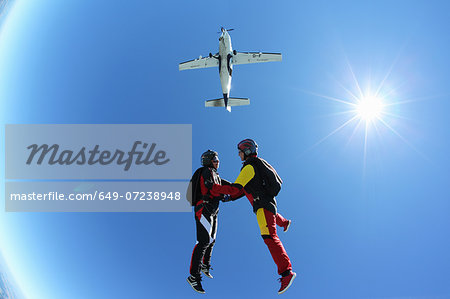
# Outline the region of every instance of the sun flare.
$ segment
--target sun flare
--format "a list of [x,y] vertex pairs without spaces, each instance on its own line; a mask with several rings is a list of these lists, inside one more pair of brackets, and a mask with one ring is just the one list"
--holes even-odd
[[362,120],[369,122],[373,121],[380,118],[383,112],[384,105],[383,103],[383,99],[379,97],[375,96],[367,96],[362,98],[356,103],[356,107],[355,111],[358,117]]
[[[384,77],[376,78],[369,76],[369,80],[362,87],[349,62],[347,62],[352,81],[346,84],[337,80],[336,81],[341,90],[341,96],[333,96],[311,92],[307,92],[313,95],[338,104],[341,106],[340,111],[330,114],[341,118],[341,123],[329,133],[307,149],[311,150],[326,140],[340,132],[346,131],[349,135],[347,145],[357,136],[362,137],[363,151],[363,168],[365,171],[368,149],[375,142],[382,142],[383,135],[389,132],[396,136],[418,153],[428,159],[428,158],[411,144],[401,133],[397,131],[394,125],[399,123],[400,119],[406,119],[398,113],[399,111],[398,105],[405,104],[420,100],[418,99],[400,100],[401,94],[394,84],[395,80],[388,80],[392,73],[394,65],[390,67]],[[374,141],[369,142],[369,138]]]

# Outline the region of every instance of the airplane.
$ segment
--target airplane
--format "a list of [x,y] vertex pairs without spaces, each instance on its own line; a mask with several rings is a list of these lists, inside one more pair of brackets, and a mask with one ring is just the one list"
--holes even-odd
[[247,98],[238,98],[230,97],[230,93],[233,65],[277,61],[281,61],[282,57],[281,53],[244,52],[238,52],[232,49],[231,38],[228,32],[234,30],[221,27],[221,35],[219,38],[219,52],[215,54],[209,53],[209,57],[200,57],[196,59],[184,62],[179,64],[179,71],[185,70],[212,67],[218,67],[222,90],[223,92],[223,98],[218,99],[208,100],[205,103],[205,107],[224,107],[231,113],[231,106],[236,106],[249,105],[251,101]]

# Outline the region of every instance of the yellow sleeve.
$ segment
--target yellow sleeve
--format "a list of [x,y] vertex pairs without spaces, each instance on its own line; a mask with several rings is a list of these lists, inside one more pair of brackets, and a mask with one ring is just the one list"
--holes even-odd
[[244,187],[255,175],[255,173],[254,169],[252,165],[248,164],[242,169],[238,177],[235,182],[235,184],[239,184]]

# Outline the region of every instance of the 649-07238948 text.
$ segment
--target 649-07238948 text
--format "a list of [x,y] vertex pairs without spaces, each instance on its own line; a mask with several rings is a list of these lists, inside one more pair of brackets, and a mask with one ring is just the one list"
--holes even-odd
[[114,201],[118,200],[135,201],[171,201],[175,200],[177,201],[181,199],[181,192],[177,191],[168,191],[170,192],[162,191],[131,191],[122,193],[120,192],[112,192],[95,191],[88,193],[69,193],[69,194],[58,192],[36,193],[38,192],[24,193],[11,193],[8,200],[15,201],[68,201],[92,201],[96,200],[105,201]]

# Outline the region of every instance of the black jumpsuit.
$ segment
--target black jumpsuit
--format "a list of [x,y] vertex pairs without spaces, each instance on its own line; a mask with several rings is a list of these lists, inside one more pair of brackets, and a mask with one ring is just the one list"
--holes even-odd
[[197,242],[193,250],[190,267],[190,274],[195,277],[200,277],[200,268],[202,263],[205,265],[209,266],[213,248],[215,243],[217,228],[217,219],[219,208],[219,203],[222,198],[223,200],[223,195],[217,193],[213,193],[211,189],[214,184],[221,185],[229,185],[230,182],[220,178],[216,169],[212,167],[202,167],[199,183],[200,187],[199,189],[202,195],[200,200],[195,204],[194,213],[196,225],[197,238]]

